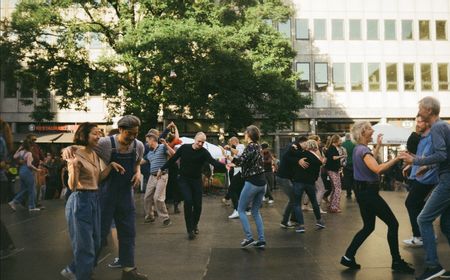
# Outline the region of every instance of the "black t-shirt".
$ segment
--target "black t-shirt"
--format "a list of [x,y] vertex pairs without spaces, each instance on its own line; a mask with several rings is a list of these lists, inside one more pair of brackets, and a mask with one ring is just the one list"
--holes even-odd
[[340,159],[333,160],[333,156],[338,156],[340,155],[337,149],[334,145],[331,145],[328,150],[327,150],[325,155],[327,159],[327,161],[325,167],[326,169],[331,171],[338,172],[341,166],[340,163]]
[[207,163],[212,164],[217,172],[226,172],[226,166],[212,158],[211,154],[204,148],[196,150],[193,149],[192,144],[184,144],[176,151],[175,155],[166,162],[161,168],[161,170],[164,170],[175,163],[180,158],[180,163],[179,174],[185,177],[197,179],[197,178],[201,178],[203,164]]
[[322,164],[322,163],[317,156],[308,151],[302,152],[302,156],[309,165],[309,167],[305,169],[298,165],[295,167],[294,172],[293,181],[298,182],[300,182],[310,184],[314,184],[318,178],[320,173],[320,168]]

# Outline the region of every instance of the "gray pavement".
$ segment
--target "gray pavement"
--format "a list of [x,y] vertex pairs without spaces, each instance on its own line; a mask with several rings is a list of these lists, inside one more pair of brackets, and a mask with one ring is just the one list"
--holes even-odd
[[[137,213],[136,261],[139,270],[149,275],[149,279],[174,280],[204,280],[301,279],[315,280],[330,279],[378,279],[382,280],[397,279],[413,279],[413,276],[393,273],[390,268],[391,260],[386,239],[387,227],[378,219],[375,231],[358,251],[357,260],[362,266],[362,270],[354,272],[345,270],[339,263],[340,258],[354,235],[360,228],[362,224],[356,199],[347,200],[343,195],[342,204],[343,214],[325,214],[324,218],[327,228],[321,231],[314,230],[314,218],[312,212],[304,212],[307,230],[305,234],[299,234],[292,230],[284,230],[278,227],[286,199],[281,191],[274,191],[275,205],[264,205],[262,210],[268,244],[265,250],[243,250],[238,247],[243,235],[239,220],[230,220],[226,217],[233,211],[221,203],[222,196],[216,195],[203,196],[203,212],[199,226],[200,234],[196,240],[188,241],[185,231],[183,214],[171,215],[173,225],[164,228],[161,223],[143,224],[142,195],[136,195]],[[59,274],[60,270],[71,261],[71,251],[64,214],[64,202],[58,201],[43,201],[47,209],[38,213],[29,214],[25,209],[12,213],[7,205],[1,205],[1,218],[7,226],[17,246],[26,248],[21,254],[0,263],[0,275],[2,280],[18,279],[63,279]],[[406,192],[382,192],[383,196],[396,214],[400,224],[399,237],[400,241],[411,236],[409,221],[404,204]],[[96,280],[120,279],[121,273],[120,269],[111,269],[106,266],[117,254],[112,244],[104,253],[94,275]],[[423,248],[410,248],[400,245],[402,257],[422,272],[424,255]],[[440,261],[445,268],[450,269],[450,248],[444,236],[438,230],[440,225],[436,222]]]

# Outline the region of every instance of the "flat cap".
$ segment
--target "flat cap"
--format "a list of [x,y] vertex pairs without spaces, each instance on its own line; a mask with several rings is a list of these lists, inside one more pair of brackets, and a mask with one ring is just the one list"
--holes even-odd
[[141,124],[141,122],[139,118],[135,116],[131,115],[125,115],[127,116],[123,116],[118,122],[118,127],[121,128],[129,129],[130,128],[139,127]]

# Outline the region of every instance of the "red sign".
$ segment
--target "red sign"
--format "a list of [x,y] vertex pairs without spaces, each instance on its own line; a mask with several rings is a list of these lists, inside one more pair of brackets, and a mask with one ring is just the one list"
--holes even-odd
[[36,131],[41,131],[39,132],[48,131],[58,131],[65,132],[70,131],[68,132],[76,131],[78,127],[78,125],[36,125],[35,130]]

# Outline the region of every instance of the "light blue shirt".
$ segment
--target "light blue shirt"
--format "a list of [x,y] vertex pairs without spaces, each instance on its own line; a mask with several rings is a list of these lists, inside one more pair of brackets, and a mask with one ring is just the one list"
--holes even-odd
[[[438,170],[437,165],[435,165],[423,175],[416,177],[416,173],[420,166],[418,165],[413,165],[409,179],[416,180],[420,183],[428,185],[434,185],[438,183]],[[421,158],[427,157],[434,153],[432,138],[431,132],[422,137],[418,145],[417,152],[417,156]]]

